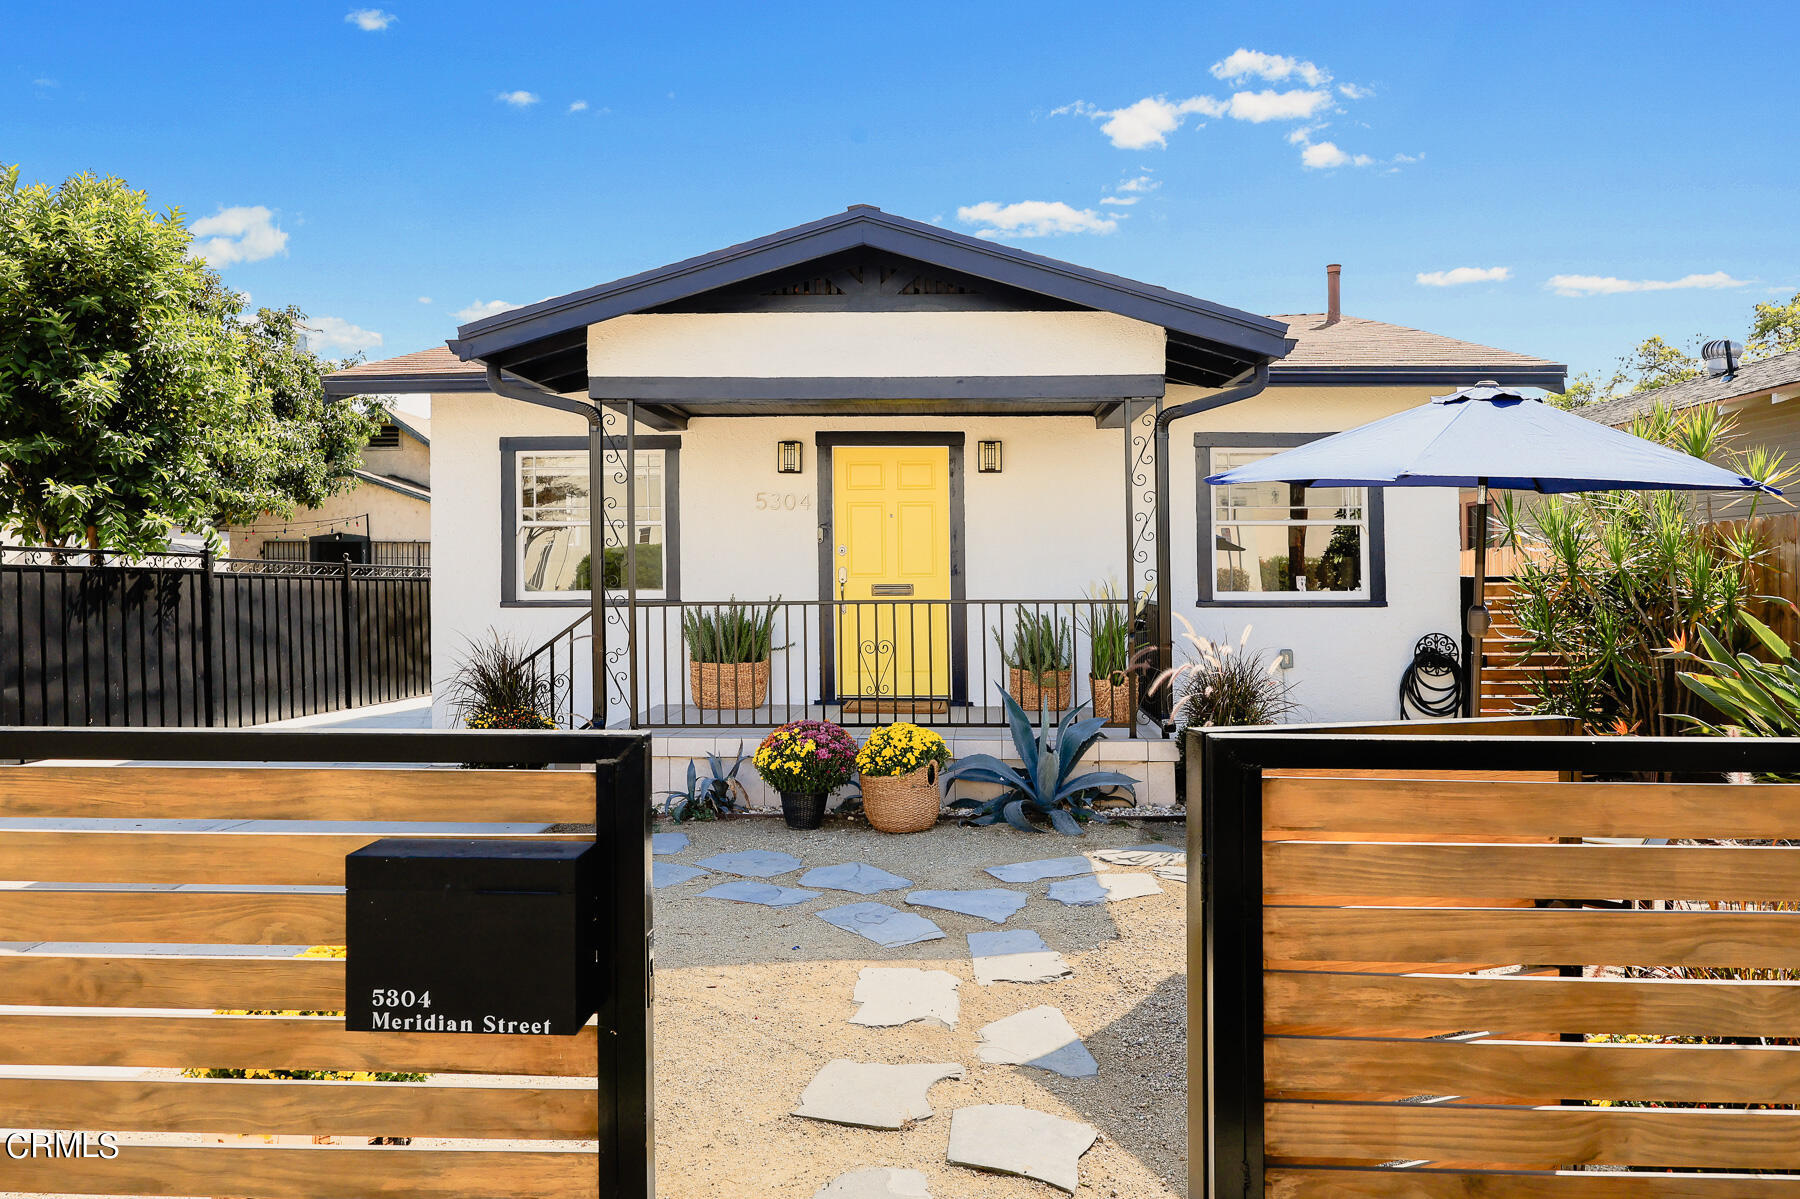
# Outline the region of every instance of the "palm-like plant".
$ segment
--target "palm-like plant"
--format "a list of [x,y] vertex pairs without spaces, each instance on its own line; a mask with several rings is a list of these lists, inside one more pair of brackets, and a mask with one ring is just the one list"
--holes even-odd
[[[1547,654],[1557,666],[1528,681],[1536,711],[1580,717],[1591,729],[1618,725],[1650,734],[1671,734],[1700,709],[1698,695],[1677,682],[1668,647],[1697,644],[1704,623],[1731,654],[1747,648],[1753,641],[1744,620],[1765,598],[1756,593],[1767,545],[1752,521],[1715,526],[1688,493],[1612,491],[1548,497],[1525,508],[1511,495],[1501,497],[1497,514],[1505,538],[1518,553],[1511,616],[1525,636],[1519,655]],[[1705,408],[1672,413],[1661,405],[1632,425],[1633,434],[1690,454],[1723,462],[1732,470],[1779,487],[1794,475],[1780,454],[1758,447],[1742,451],[1730,449],[1733,420]]]
[[944,779],[996,784],[1003,790],[988,800],[966,797],[950,801],[947,807],[968,812],[967,823],[984,827],[1002,820],[1023,832],[1043,831],[1029,819],[1037,815],[1065,835],[1082,835],[1081,823],[1093,817],[1092,800],[1119,790],[1135,797],[1135,780],[1123,773],[1108,771],[1072,772],[1098,739],[1106,723],[1103,718],[1079,718],[1091,705],[1084,703],[1065,715],[1052,731],[1037,732],[1021,705],[999,685],[1014,745],[1023,766],[1014,766],[988,753],[961,758],[941,775]]

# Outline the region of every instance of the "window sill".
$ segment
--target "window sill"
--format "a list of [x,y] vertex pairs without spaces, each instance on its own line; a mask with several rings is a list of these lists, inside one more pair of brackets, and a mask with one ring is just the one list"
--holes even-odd
[[1318,609],[1323,608],[1349,609],[1358,608],[1384,608],[1389,605],[1385,598],[1375,599],[1367,598],[1336,600],[1326,599],[1264,600],[1212,599],[1200,598],[1195,601],[1195,607],[1206,609],[1213,608],[1225,608],[1255,610],[1282,610],[1298,608]]

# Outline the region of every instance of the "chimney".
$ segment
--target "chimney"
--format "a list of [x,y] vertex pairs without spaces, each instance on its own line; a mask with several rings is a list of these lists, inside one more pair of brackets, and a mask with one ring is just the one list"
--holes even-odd
[[1341,264],[1329,264],[1326,268],[1328,283],[1328,303],[1325,324],[1330,325],[1337,323],[1341,318],[1340,289]]

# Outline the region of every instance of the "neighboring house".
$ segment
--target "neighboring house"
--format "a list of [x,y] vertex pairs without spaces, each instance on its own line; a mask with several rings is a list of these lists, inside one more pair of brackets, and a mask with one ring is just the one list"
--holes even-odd
[[[1659,404],[1678,412],[1710,406],[1734,419],[1733,442],[1738,447],[1761,445],[1782,452],[1790,464],[1800,464],[1800,402],[1800,376],[1800,350],[1746,363],[1729,374],[1711,374],[1579,408],[1581,416],[1612,427],[1625,428]],[[1788,505],[1739,493],[1707,494],[1704,501],[1712,518],[1725,519],[1743,515],[1754,501],[1762,514],[1785,513]]]
[[[314,507],[301,509],[285,520],[272,516],[225,530],[232,557],[274,560],[338,560],[343,556],[380,565],[431,565],[431,452],[429,420],[385,407],[380,414],[382,423],[363,452],[362,466],[354,471],[356,483]],[[354,368],[334,376],[334,394],[355,394]]]
[[[810,712],[865,725],[900,715],[957,729],[959,753],[977,744],[1000,753],[996,629],[1010,641],[1020,607],[1086,628],[1092,591],[1110,580],[1151,607],[1139,640],[1155,646],[1178,613],[1208,637],[1290,655],[1295,697],[1313,720],[1393,717],[1397,683],[1421,635],[1460,629],[1455,495],[1431,490],[1243,488],[1219,495],[1198,481],[1212,472],[1401,410],[1480,378],[1560,390],[1562,364],[1338,313],[1335,267],[1327,313],[1266,317],[858,206],[841,215],[464,325],[450,347],[359,365],[328,379],[329,390],[430,394],[438,449],[432,651],[440,677],[490,627],[556,649],[559,671],[573,664],[576,719],[589,716],[589,405],[598,406],[605,453],[606,724],[659,728],[659,772],[700,751],[756,744],[759,728]],[[701,710],[693,694],[680,622],[699,605],[782,597],[772,688],[758,712]],[[1148,721],[1105,742],[1100,760],[1146,777],[1153,801],[1171,795],[1173,748]],[[1076,699],[1088,699],[1086,636],[1076,633]],[[1158,413],[1170,415],[1159,461]]]

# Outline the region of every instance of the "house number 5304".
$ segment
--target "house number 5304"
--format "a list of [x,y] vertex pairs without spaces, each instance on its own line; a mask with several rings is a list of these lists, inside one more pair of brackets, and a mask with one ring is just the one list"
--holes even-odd
[[766,492],[760,491],[756,493],[754,508],[759,511],[784,511],[807,510],[812,507],[811,495],[788,492]]

